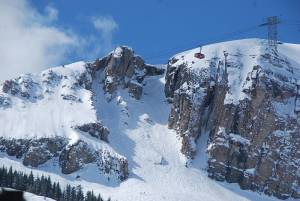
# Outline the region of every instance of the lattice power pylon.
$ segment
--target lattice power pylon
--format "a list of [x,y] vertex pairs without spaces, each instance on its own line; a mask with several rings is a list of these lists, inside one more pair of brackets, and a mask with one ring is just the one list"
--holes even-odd
[[277,28],[277,24],[279,24],[279,21],[277,16],[272,16],[265,19],[268,21],[265,23],[261,25],[264,26],[268,26],[268,44],[269,48],[275,50],[273,51],[277,52],[278,36]]
[[277,53],[277,45],[278,41],[277,38],[278,34],[277,29],[277,25],[279,22],[277,16],[271,16],[273,17],[269,17],[267,18],[268,28],[268,43],[270,48],[275,50]]

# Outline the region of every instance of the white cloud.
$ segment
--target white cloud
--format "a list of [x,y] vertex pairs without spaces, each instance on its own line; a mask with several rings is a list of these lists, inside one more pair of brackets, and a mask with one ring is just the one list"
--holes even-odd
[[110,16],[105,16],[107,17],[101,16],[96,17],[92,18],[92,22],[94,26],[95,29],[100,32],[101,36],[102,43],[102,47],[103,51],[107,51],[111,50],[113,45],[112,44],[113,33],[118,29],[118,25],[114,19]]
[[49,6],[46,6],[45,11],[46,11],[47,17],[50,21],[57,20],[58,18],[58,10],[52,6],[51,5],[47,5]]
[[77,40],[75,35],[59,29],[51,25],[51,21],[57,19],[58,12],[55,8],[48,6],[45,10],[47,15],[42,15],[29,5],[27,1],[23,0],[1,0],[0,5],[0,80],[11,78],[23,73],[30,72],[36,72],[55,64],[60,63],[68,52],[68,48],[77,47]]
[[118,25],[112,17],[95,17],[94,19],[93,17],[93,22],[94,26],[97,30],[102,31],[102,32],[112,34],[112,32],[118,28]]
[[9,79],[17,76],[23,73],[34,72],[38,72],[49,67],[62,64],[68,60],[75,57],[74,61],[84,59],[94,59],[111,50],[114,31],[118,29],[118,25],[112,17],[98,17],[90,18],[93,26],[97,31],[97,35],[91,34],[81,36],[70,30],[63,30],[54,25],[53,21],[59,21],[59,11],[54,7],[50,5],[46,6],[44,10],[44,14],[39,13],[33,6],[28,3],[28,0],[0,0],[0,80]]

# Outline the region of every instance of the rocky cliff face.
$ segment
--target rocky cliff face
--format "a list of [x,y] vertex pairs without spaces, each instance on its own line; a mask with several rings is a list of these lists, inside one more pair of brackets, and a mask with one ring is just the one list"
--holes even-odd
[[103,78],[103,87],[105,91],[113,97],[115,91],[119,88],[128,88],[129,93],[136,99],[140,99],[142,95],[143,89],[143,81],[145,76],[149,76],[160,75],[164,73],[164,70],[148,64],[145,64],[144,60],[139,56],[135,55],[133,50],[125,46],[121,46],[116,48],[115,50],[106,57],[97,60],[92,64],[95,68],[96,71],[102,69],[104,73]]
[[299,86],[300,64],[289,59],[287,55],[270,51],[266,50],[262,42],[245,41],[245,44],[218,44],[207,47],[202,51],[206,54],[206,59],[200,60],[193,58],[194,50],[177,55],[169,61],[166,77],[165,93],[172,105],[172,109],[169,118],[169,127],[176,130],[181,137],[182,143],[181,152],[188,158],[193,159],[196,154],[197,139],[204,133],[209,133],[209,139],[207,151],[208,155],[208,170],[209,176],[217,180],[239,183],[241,188],[259,191],[284,199],[289,197],[300,198],[300,137]]

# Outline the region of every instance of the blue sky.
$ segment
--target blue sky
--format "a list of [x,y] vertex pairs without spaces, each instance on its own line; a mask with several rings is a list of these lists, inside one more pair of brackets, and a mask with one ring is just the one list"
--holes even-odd
[[[279,25],[279,39],[285,42],[300,43],[300,0],[191,0],[126,0],[102,1],[96,0],[0,0],[0,49],[1,55],[0,62],[1,70],[0,79],[5,79],[26,72],[37,72],[48,67],[80,60],[91,60],[104,55],[118,45],[127,45],[133,48],[136,53],[144,57],[148,63],[166,63],[169,57],[178,52],[195,47],[199,44],[204,44],[236,39],[256,37],[265,38],[267,34],[266,27],[259,28],[248,32],[237,34],[238,30],[244,30],[259,24],[268,16],[277,15],[285,22]],[[4,69],[7,64],[11,67]]]
[[[58,24],[61,26],[67,26],[83,34],[89,34],[95,31],[88,23],[89,18],[100,16],[109,16],[113,18],[118,25],[118,29],[113,32],[113,45],[125,44],[134,48],[136,52],[149,59],[149,62],[163,62],[167,60],[169,56],[183,49],[195,46],[196,44],[207,43],[217,40],[227,40],[252,37],[257,37],[264,38],[266,35],[266,28],[261,28],[248,33],[232,35],[226,34],[247,28],[262,23],[264,17],[274,15],[278,15],[283,19],[300,20],[300,1],[296,0],[266,0],[256,1],[252,0],[248,1],[243,0],[207,0],[203,1],[197,0],[151,0],[147,1],[135,0],[130,0],[126,1],[122,0],[108,1],[91,0],[87,1],[76,0],[72,1],[63,1],[59,0],[51,1],[44,0],[31,2],[42,11],[49,3],[59,10],[59,17]],[[283,24],[279,26],[279,38],[283,41],[295,43],[300,43],[300,26],[285,25]]]

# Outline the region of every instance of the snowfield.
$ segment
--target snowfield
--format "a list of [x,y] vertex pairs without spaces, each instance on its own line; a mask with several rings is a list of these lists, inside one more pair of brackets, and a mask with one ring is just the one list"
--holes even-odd
[[[91,91],[81,88],[72,88],[74,79],[84,71],[84,62],[79,62],[65,67],[53,68],[53,71],[62,76],[61,80],[56,85],[50,86],[46,84],[41,85],[34,92],[38,96],[43,94],[43,98],[31,101],[27,101],[22,98],[15,97],[11,100],[12,106],[5,109],[0,109],[0,126],[1,136],[9,138],[29,138],[46,137],[58,135],[68,137],[71,144],[82,138],[94,147],[104,147],[111,149],[127,158],[129,166],[129,178],[121,183],[115,180],[108,180],[106,176],[101,176],[95,164],[91,164],[76,172],[68,175],[62,174],[58,166],[51,160],[37,168],[31,168],[23,166],[19,159],[0,153],[0,165],[11,166],[15,169],[27,172],[33,171],[36,175],[50,175],[53,181],[58,181],[63,185],[70,184],[74,186],[81,185],[85,191],[92,189],[95,193],[100,193],[102,197],[120,201],[251,201],[274,201],[279,199],[254,192],[243,190],[236,184],[229,184],[225,182],[218,182],[209,178],[206,171],[207,159],[206,152],[208,135],[204,135],[199,139],[197,156],[193,162],[187,165],[186,159],[180,152],[180,143],[175,131],[168,129],[167,124],[170,109],[170,105],[166,100],[164,93],[164,76],[146,77],[141,100],[136,100],[128,95],[127,91],[120,89],[111,101],[107,101],[107,97],[102,89],[101,76],[99,72],[93,82]],[[240,62],[244,64],[242,69],[234,69],[229,72],[229,76],[237,76],[236,71],[243,71],[240,77],[230,78],[231,93],[226,95],[226,102],[231,103],[247,98],[240,87],[239,83],[244,82],[249,71],[248,67],[259,63],[256,56],[261,54],[260,45],[261,41],[256,39],[248,39],[205,46],[201,50],[209,58],[218,56],[223,57],[223,51],[232,52],[238,50]],[[99,119],[110,131],[108,145],[104,142],[97,142],[92,138],[74,130],[71,126],[85,123],[96,122]],[[284,44],[279,46],[279,52],[284,55],[289,55],[290,59],[300,63],[300,45]],[[193,56],[198,49],[194,49],[174,56],[181,62],[188,61],[193,62],[194,68],[201,67],[206,60],[196,60]],[[81,101],[69,103],[61,98],[61,94],[68,94],[80,97]],[[34,82],[42,83],[42,75],[32,76]],[[30,194],[26,194],[28,200],[40,200]],[[294,72],[295,79],[300,79],[300,74],[297,68]],[[252,60],[245,60],[250,55],[254,55]],[[47,88],[50,93],[44,93]],[[247,57],[242,57],[246,53]]]
[[[21,87],[20,91],[24,91],[30,94],[29,98],[17,96],[10,96],[12,106],[9,106],[5,109],[0,110],[0,117],[1,136],[8,138],[11,137],[24,139],[25,138],[52,137],[58,135],[67,137],[74,141],[78,138],[77,134],[69,129],[74,125],[78,125],[90,122],[96,121],[96,115],[91,104],[91,92],[87,90],[75,86],[76,78],[85,71],[84,62],[78,62],[76,63],[47,70],[38,75],[24,75],[16,79],[16,81]],[[70,102],[63,99],[63,95],[72,95],[75,97],[80,97],[81,101],[77,102],[73,101],[71,105]],[[6,94],[2,93],[5,98]],[[29,86],[26,88],[23,86]]]
[[54,201],[53,199],[41,196],[39,196],[26,192],[24,195],[25,200],[28,201]]

